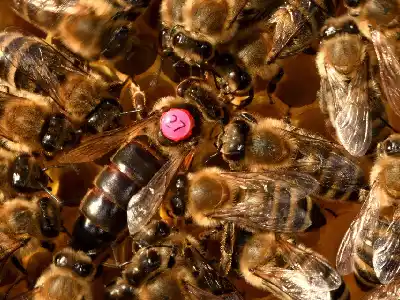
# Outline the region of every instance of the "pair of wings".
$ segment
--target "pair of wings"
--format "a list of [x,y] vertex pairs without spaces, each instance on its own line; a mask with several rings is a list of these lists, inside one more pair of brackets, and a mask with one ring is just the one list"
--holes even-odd
[[[380,216],[380,208],[379,189],[381,188],[376,181],[367,196],[367,191],[363,191],[364,202],[360,211],[350,226],[343,239],[339,248],[336,259],[336,265],[340,274],[345,275],[353,272],[353,265],[356,253],[357,244],[364,238],[373,236],[373,268],[377,277],[381,283],[385,284],[389,283],[400,274],[400,262],[397,258],[400,253],[400,209],[396,208],[392,220],[384,232],[376,236],[376,231]],[[391,198],[390,201],[394,201],[397,199]]]
[[293,299],[300,300],[314,299],[319,300],[324,300],[331,299],[330,292],[338,289],[343,283],[341,277],[334,268],[330,266],[328,262],[321,256],[310,249],[302,248],[295,245],[281,238],[276,238],[277,249],[284,258],[288,265],[285,267],[276,266],[272,264],[268,264],[256,267],[251,271],[253,275],[259,277],[267,288],[272,286],[279,289],[284,293],[288,295]]
[[372,138],[372,120],[369,102],[368,87],[368,67],[365,61],[351,79],[349,83],[343,79],[342,75],[338,73],[334,67],[328,64],[325,66],[327,77],[321,79],[320,96],[320,100],[327,105],[330,119],[340,142],[348,152],[354,156],[363,156],[369,148]]
[[372,42],[379,62],[379,69],[381,80],[381,86],[388,102],[396,114],[400,116],[400,59],[395,49],[395,45],[388,40],[383,33],[377,30],[372,30],[371,33]]
[[[3,32],[4,35],[8,35],[18,39],[23,39],[27,44],[32,43],[38,45],[28,51],[23,47],[10,47],[9,45],[0,47],[2,58],[6,60],[19,71],[24,74],[27,78],[39,86],[42,91],[53,99],[63,113],[67,114],[69,113],[63,110],[64,106],[60,92],[60,80],[58,76],[62,75],[66,75],[70,73],[80,74],[83,76],[91,76],[86,71],[77,66],[74,57],[65,55],[52,46],[48,44],[43,40],[15,28],[11,28]],[[17,65],[12,57],[19,57]]]
[[[272,231],[287,232],[302,231],[311,225],[311,221],[308,217],[309,210],[305,206],[296,206],[297,202],[302,200],[309,195],[315,193],[319,186],[318,181],[309,175],[294,171],[278,172],[280,171],[264,171],[262,172],[223,172],[218,174],[218,176],[234,185],[238,186],[242,189],[249,192],[250,197],[245,196],[245,200],[239,202],[228,208],[216,208],[211,212],[207,213],[207,217],[224,222],[232,222],[240,227],[245,228],[253,232],[262,231]],[[292,220],[299,219],[304,220],[304,222],[293,222],[293,224],[289,224],[285,217],[290,211],[293,215]],[[257,200],[252,200],[253,195]],[[293,205],[296,209],[292,209]],[[273,209],[277,206],[277,210]]]

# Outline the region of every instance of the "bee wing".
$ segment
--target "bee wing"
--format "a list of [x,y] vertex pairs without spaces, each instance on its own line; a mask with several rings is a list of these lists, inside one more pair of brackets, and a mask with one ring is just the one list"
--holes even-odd
[[234,295],[235,298],[228,298],[231,299],[243,299],[232,283],[226,278],[218,273],[206,260],[196,247],[192,245],[185,248],[185,261],[190,269],[197,270],[199,274],[198,278],[198,282],[201,282],[207,289],[215,294]]
[[[39,89],[44,91],[59,105],[61,110],[64,106],[59,93],[60,87],[60,80],[58,76],[62,76],[69,72],[80,73],[89,76],[84,71],[77,67],[58,50],[41,39],[18,30],[17,32],[13,27],[13,33],[16,33],[22,37],[29,38],[31,44],[37,44],[37,47],[31,47],[27,52],[24,47],[8,49],[9,47],[0,49],[1,54],[14,67],[37,85]],[[10,51],[19,54],[18,64],[13,63],[15,62],[10,57]],[[69,114],[65,111],[62,111],[67,115]]]
[[317,253],[308,249],[303,249],[292,244],[282,239],[277,239],[277,242],[282,253],[289,263],[290,268],[301,272],[306,279],[311,290],[316,291],[331,291],[340,287],[342,283],[341,277],[337,272],[325,259]]
[[271,266],[262,266],[255,268],[252,272],[254,275],[262,279],[263,283],[266,287],[272,286],[279,289],[286,294],[292,299],[297,300],[307,300],[311,299],[316,300],[324,300],[331,299],[329,291],[313,290],[309,285],[309,278],[305,277],[303,273],[296,270],[288,270],[288,269]]
[[48,163],[52,165],[59,164],[57,165],[76,163],[81,163],[94,161],[94,160],[99,158],[113,150],[120,147],[136,135],[142,130],[154,122],[157,117],[153,116],[135,123],[131,125],[100,133],[89,137],[85,139],[76,147],[71,150],[62,153]]
[[194,149],[190,150],[186,150],[181,154],[174,157],[168,160],[152,178],[145,187],[144,187],[130,199],[127,210],[127,221],[130,234],[133,235],[142,229],[151,219],[155,215],[172,180],[176,174],[179,168],[188,157],[193,156]]
[[387,99],[391,107],[397,115],[400,115],[400,61],[398,56],[388,40],[380,31],[376,30],[371,30],[371,36],[374,47],[379,63],[379,68],[382,88]]
[[392,221],[385,232],[384,237],[380,237],[376,239],[373,245],[373,264],[374,270],[377,276],[381,283],[386,284],[390,282],[399,275],[400,269],[400,261],[397,259],[400,254],[400,243],[399,239],[400,233],[399,222],[400,220],[399,215],[400,211],[398,208]]
[[400,280],[395,280],[390,283],[386,285],[382,285],[377,287],[370,293],[366,296],[361,299],[364,300],[398,300],[400,297]]
[[12,237],[3,232],[0,231],[0,246],[1,244],[0,251],[0,273],[6,264],[9,258],[18,250],[25,244],[24,241]]
[[379,215],[380,204],[378,196],[378,185],[374,183],[368,195],[366,195],[367,191],[362,191],[361,197],[365,199],[359,213],[350,225],[350,226],[343,238],[336,257],[336,268],[341,275],[347,275],[353,271],[353,259],[354,257],[356,244],[360,237],[364,235],[368,235],[369,232],[373,231],[376,225]]
[[[343,149],[338,147],[338,145],[319,137],[307,136],[298,132],[285,130],[285,133],[297,140],[299,151],[304,154],[306,158],[298,160],[294,165],[292,169],[302,172],[317,172],[324,175],[324,180],[319,181],[320,186],[325,186],[332,188],[333,183],[341,183],[334,185],[337,190],[350,191],[359,190],[363,183],[361,182],[355,182],[354,178],[362,177],[363,171],[361,167],[356,164],[353,160],[349,158],[343,153]],[[327,155],[323,156],[321,152],[326,152]],[[315,153],[311,158],[309,153]],[[314,151],[319,148],[321,151]],[[327,161],[326,157],[330,158]]]
[[273,183],[286,188],[297,195],[296,196],[300,199],[315,192],[318,188],[319,184],[315,178],[307,174],[294,171],[281,172],[277,171],[266,171],[260,172],[224,172],[220,173],[220,176],[239,184],[242,189],[265,189],[271,183]]
[[291,9],[281,8],[287,10],[285,11],[291,15],[283,20],[286,22],[282,21],[282,17],[279,13],[275,13],[268,21],[268,24],[275,24],[274,34],[272,44],[273,45],[269,54],[268,52],[267,62],[271,63],[275,60],[290,41],[306,24],[313,16],[314,12],[310,12],[309,16],[304,16],[299,10],[295,9]]
[[184,282],[184,285],[188,293],[196,299],[199,300],[222,300],[226,299],[233,300],[241,300],[244,298],[238,293],[233,293],[225,294],[218,296],[215,295],[208,291],[202,289],[198,287],[187,282]]
[[272,182],[273,186],[263,190],[261,197],[252,193],[252,197],[248,197],[242,202],[237,203],[230,207],[224,208],[217,208],[206,215],[214,219],[218,219],[224,222],[232,222],[241,227],[243,227],[250,231],[262,231],[295,232],[303,231],[312,224],[307,208],[302,205],[295,205],[302,199],[296,195],[295,191],[284,185],[281,186]]
[[332,66],[328,66],[326,70],[328,77],[327,83],[332,91],[332,104],[335,108],[329,110],[331,122],[335,128],[339,140],[347,151],[354,156],[361,156],[365,154],[369,147],[372,137],[372,123],[368,101],[368,92],[367,65],[364,63],[361,68],[343,91],[343,79],[339,78],[336,71]]

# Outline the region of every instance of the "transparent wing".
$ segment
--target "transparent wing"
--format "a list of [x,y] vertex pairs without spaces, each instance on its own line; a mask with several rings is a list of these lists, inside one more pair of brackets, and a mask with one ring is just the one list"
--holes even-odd
[[317,253],[311,250],[312,249],[301,248],[282,239],[277,239],[277,242],[282,253],[285,258],[289,263],[289,268],[301,272],[302,276],[307,280],[307,286],[314,291],[323,291],[323,292],[335,290],[341,286],[342,282],[341,276],[337,272],[327,261],[327,260]]
[[371,36],[375,51],[377,55],[379,63],[379,68],[382,88],[387,99],[391,107],[396,114],[400,115],[400,60],[393,47],[387,39],[384,34],[377,30],[371,30]]
[[305,277],[303,273],[296,270],[288,270],[284,268],[281,268],[269,266],[261,266],[263,267],[258,267],[253,270],[253,274],[263,280],[263,284],[267,287],[271,285],[279,289],[293,299],[298,300],[307,300],[311,299],[316,300],[325,300],[330,299],[330,291],[312,290],[308,284],[309,278]]
[[364,63],[361,68],[352,79],[344,91],[343,80],[338,77],[337,72],[331,65],[326,68],[328,76],[328,80],[332,93],[332,104],[334,108],[329,110],[331,122],[335,128],[339,140],[347,151],[354,156],[361,156],[365,154],[370,145],[372,137],[372,128],[370,112],[368,101],[368,92],[367,65]]
[[285,188],[295,195],[300,199],[315,192],[318,188],[319,184],[315,178],[307,174],[294,171],[281,172],[279,171],[265,171],[261,172],[224,172],[220,173],[220,176],[237,184],[243,189],[251,189],[255,190],[260,189],[267,189],[269,184],[273,183],[281,188]]
[[323,174],[324,180],[319,181],[319,185],[332,188],[333,184],[331,183],[336,183],[335,188],[339,190],[348,191],[358,190],[365,185],[363,170],[347,152],[337,144],[326,140],[320,137],[306,135],[293,129],[294,130],[283,130],[285,135],[287,135],[297,141],[299,151],[303,154],[305,158],[297,160],[291,169],[301,172]]
[[364,300],[396,300],[400,299],[400,280],[397,279],[386,285],[382,285],[377,287],[370,293],[366,296],[361,299]]
[[341,275],[347,275],[353,271],[353,262],[356,244],[362,236],[367,236],[369,231],[370,232],[374,230],[379,217],[380,201],[379,203],[378,192],[379,187],[377,183],[374,183],[368,195],[366,191],[362,191],[360,195],[364,200],[361,210],[351,224],[344,237],[343,238],[336,257],[336,268]]
[[[283,180],[279,181],[268,179],[264,179],[263,186],[263,190],[250,192],[248,197],[247,195],[242,202],[236,203],[230,207],[222,208],[217,208],[207,214],[208,217],[221,220],[223,222],[233,222],[240,227],[243,227],[250,231],[264,231],[268,230],[282,232],[294,232],[303,231],[311,225],[308,206],[303,204],[305,192],[300,188],[298,183],[293,189],[293,182]],[[313,189],[309,187],[309,191]]]
[[85,139],[76,147],[68,151],[60,153],[54,160],[47,162],[52,165],[57,164],[65,164],[91,162],[95,160],[123,145],[142,131],[145,127],[152,125],[158,117],[157,115],[153,116],[137,122],[132,125],[126,127],[122,127],[112,130],[93,135]]
[[390,283],[391,281],[399,275],[400,269],[400,263],[399,259],[400,251],[400,239],[399,241],[400,233],[400,214],[400,210],[397,209],[392,221],[389,225],[384,234],[379,236],[374,242],[373,247],[373,264],[374,270],[377,276],[381,283],[386,284]]
[[133,235],[141,230],[151,219],[156,213],[171,182],[179,168],[188,156],[192,156],[194,150],[186,150],[181,154],[172,158],[165,163],[161,168],[153,177],[145,187],[144,187],[130,199],[127,210],[127,222],[130,235]]

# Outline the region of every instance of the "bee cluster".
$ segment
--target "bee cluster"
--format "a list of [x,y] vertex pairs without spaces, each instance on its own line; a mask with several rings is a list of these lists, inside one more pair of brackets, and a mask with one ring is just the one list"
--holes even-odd
[[[148,299],[293,299],[297,300],[400,299],[400,183],[400,135],[396,132],[394,119],[400,114],[400,0],[230,0],[4,0],[4,21],[11,17],[15,28],[4,22],[0,37],[0,273],[1,299]],[[285,84],[292,92],[288,105],[278,98],[279,85],[286,83],[288,63],[302,57],[311,58],[318,74],[319,88],[311,97],[317,103],[304,107],[297,100],[297,86]],[[338,247],[327,238],[324,247],[335,250],[336,264],[320,253],[310,240],[342,217],[337,207],[358,211]],[[323,115],[326,133],[299,125],[302,113],[310,108]],[[298,68],[296,77],[304,72]]]

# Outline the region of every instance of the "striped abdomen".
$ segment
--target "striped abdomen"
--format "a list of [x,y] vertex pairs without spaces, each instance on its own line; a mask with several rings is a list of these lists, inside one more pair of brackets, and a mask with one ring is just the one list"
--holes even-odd
[[[276,227],[284,228],[289,232],[304,231],[319,228],[326,224],[326,220],[318,205],[314,203],[311,197],[306,197],[299,200],[294,197],[296,196],[291,194],[283,195],[289,191],[280,189],[278,184],[273,183],[269,183],[266,188],[269,191],[274,191],[264,193],[264,203],[269,206],[266,211],[271,212],[272,219],[277,223],[282,224]],[[283,200],[285,198],[289,198],[291,199],[289,203]],[[279,200],[274,197],[285,197]],[[312,225],[309,228],[310,220]]]
[[[318,159],[317,163],[321,165],[316,172],[310,173],[320,182],[320,187],[317,195],[322,198],[327,200],[350,201],[359,201],[359,189],[365,185],[365,179],[363,170],[355,163],[348,163],[349,158],[344,158],[341,154],[337,154],[327,149],[321,149],[318,153]],[[310,160],[315,160],[315,158],[311,158]],[[340,177],[336,175],[340,173]]]
[[[379,219],[379,220],[374,231],[367,236],[363,236],[360,238],[356,247],[356,253],[354,261],[354,273],[357,283],[362,290],[369,290],[381,284],[379,280],[376,275],[375,271],[373,267],[373,254],[374,256],[373,245],[377,238],[384,238],[388,233],[388,224],[384,219]],[[398,265],[398,262],[391,264],[389,261],[385,264],[388,266]],[[389,259],[396,261],[400,259],[400,257],[392,257]]]
[[116,153],[111,159],[111,163],[108,165],[99,173],[94,182],[94,186],[85,196],[81,203],[80,211],[81,215],[75,225],[73,246],[86,251],[100,248],[105,244],[113,240],[127,226],[126,215],[127,206],[132,196],[148,183],[161,167],[164,161],[157,153],[140,140],[141,137],[137,137],[119,150]]

